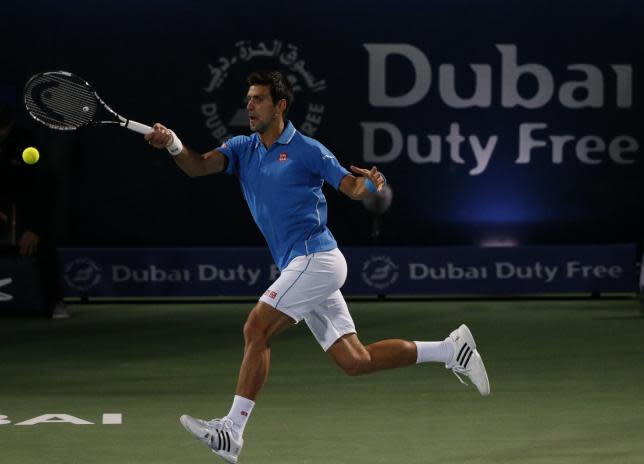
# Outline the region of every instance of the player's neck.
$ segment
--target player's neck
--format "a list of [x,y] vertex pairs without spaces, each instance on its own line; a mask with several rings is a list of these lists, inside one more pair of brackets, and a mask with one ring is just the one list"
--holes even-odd
[[259,134],[260,139],[267,150],[281,135],[285,128],[284,120],[280,118],[275,124],[270,126],[265,132]]

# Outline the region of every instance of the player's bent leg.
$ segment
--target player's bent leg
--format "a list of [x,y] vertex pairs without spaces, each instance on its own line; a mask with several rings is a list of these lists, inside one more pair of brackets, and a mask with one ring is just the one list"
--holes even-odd
[[294,324],[293,319],[260,300],[249,315],[243,329],[245,343],[243,360],[240,369],[236,391],[236,394],[247,399],[254,400],[267,379],[270,365],[270,348],[269,343],[271,338],[288,327]]
[[436,362],[444,362],[446,367],[454,372],[461,382],[465,383],[458,374],[466,375],[476,387],[481,395],[486,396],[490,394],[490,385],[485,367],[473,337],[468,327],[464,324],[451,333],[449,337],[442,342],[413,342],[397,339],[384,340],[365,346],[360,341],[355,333],[345,335],[336,340],[327,351],[334,361],[350,376],[366,374],[382,370],[410,365],[415,363]]
[[327,351],[332,358],[347,374],[352,376],[366,374],[381,370],[406,366],[416,363],[416,346],[413,342],[397,339],[383,340],[364,347],[355,333],[346,335],[337,340]]

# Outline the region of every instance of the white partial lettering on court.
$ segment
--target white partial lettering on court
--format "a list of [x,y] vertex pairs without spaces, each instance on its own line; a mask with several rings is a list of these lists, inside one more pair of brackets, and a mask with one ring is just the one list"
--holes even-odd
[[118,425],[122,424],[122,414],[118,413],[104,413],[102,417],[102,423],[105,425]]
[[93,425],[93,423],[76,417],[71,415],[65,414],[46,414],[15,424],[16,425],[27,426],[31,426],[43,423],[68,423],[76,425]]

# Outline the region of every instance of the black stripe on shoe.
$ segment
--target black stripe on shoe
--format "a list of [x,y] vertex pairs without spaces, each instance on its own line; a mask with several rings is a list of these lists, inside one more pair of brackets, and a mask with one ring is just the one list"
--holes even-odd
[[467,368],[469,362],[472,356],[474,351],[472,350],[470,350],[469,354],[463,364],[463,368]]
[[456,361],[460,363],[461,359],[460,360],[461,356],[466,348],[468,348],[468,345],[465,343],[462,347],[456,359]]
[[466,343],[459,354],[460,359],[456,359],[461,367],[462,367],[465,360],[471,350],[469,346]]
[[230,436],[228,432],[227,431],[223,433],[225,433],[226,443],[226,451],[229,452],[230,452]]

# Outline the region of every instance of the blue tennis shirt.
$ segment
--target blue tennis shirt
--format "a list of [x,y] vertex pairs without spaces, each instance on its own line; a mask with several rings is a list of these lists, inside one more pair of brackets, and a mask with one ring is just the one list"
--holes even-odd
[[294,257],[321,251],[327,251],[337,247],[337,243],[327,226],[327,201],[321,189],[325,181],[338,190],[341,181],[349,172],[341,166],[335,156],[319,142],[300,134],[289,121],[282,134],[272,146],[266,149],[257,134],[233,137],[216,150],[228,157],[226,172],[238,176],[244,196],[255,221],[265,238],[277,266],[282,271]]

